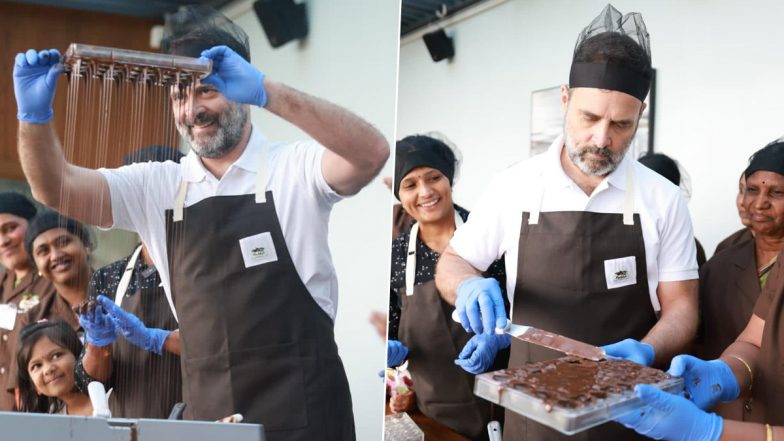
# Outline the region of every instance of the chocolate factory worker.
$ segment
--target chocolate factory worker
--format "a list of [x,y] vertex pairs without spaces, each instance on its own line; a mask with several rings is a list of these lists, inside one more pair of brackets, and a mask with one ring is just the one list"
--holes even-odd
[[[620,417],[617,421],[653,439],[673,441],[771,441],[784,439],[784,377],[781,372],[784,358],[784,254],[780,254],[760,295],[746,327],[733,343],[724,350],[719,358],[707,361],[687,355],[679,355],[673,359],[668,373],[684,378],[685,394],[670,394],[648,385],[635,386],[635,393],[645,405],[644,411],[631,412]],[[709,412],[718,403],[739,400],[745,401],[743,422]]]
[[[326,238],[331,207],[344,197],[356,193],[374,178],[388,157],[389,145],[376,129],[348,111],[275,82],[249,63],[249,40],[240,28],[218,14],[195,17],[203,10],[189,8],[171,18],[163,47],[168,53],[211,59],[214,71],[194,89],[172,91],[173,114],[179,131],[192,148],[181,164],[152,162],[113,169],[89,170],[66,163],[51,123],[53,87],[60,70],[56,51],[31,51],[17,56],[14,73],[19,122],[21,163],[37,199],[99,226],[137,231],[149,249],[178,320],[180,344],[187,418],[212,421],[234,413],[243,413],[246,422],[263,423],[269,440],[343,440],[355,438],[350,391],[334,339],[333,325],[337,304],[337,281]],[[286,145],[270,143],[250,121],[249,105],[259,106],[301,128],[315,139]],[[62,194],[72,194],[70,201],[60,200]]]
[[[626,154],[644,108],[652,74],[647,31],[639,13],[623,15],[609,5],[579,36],[572,62],[569,85],[561,88],[561,103],[565,113],[563,135],[556,139],[547,152],[504,170],[491,182],[469,220],[456,231],[437,268],[436,283],[445,299],[454,304],[465,330],[489,333],[506,324],[501,293],[496,281],[479,276],[495,260],[505,254],[508,293],[513,293],[511,318],[514,323],[535,326],[599,346],[622,341],[604,348],[609,355],[626,358],[647,365],[664,364],[693,338],[697,325],[697,269],[695,244],[687,206],[679,188]],[[568,439],[555,431],[507,411],[503,440]],[[558,353],[513,341],[509,366],[558,357]],[[579,439],[602,440],[635,439],[636,435],[612,422],[585,432]]]
[[[112,388],[108,403],[112,416],[127,418],[167,418],[174,405],[182,400],[182,383],[180,361],[175,348],[156,347],[168,340],[168,331],[176,331],[177,323],[170,308],[157,270],[147,247],[142,242],[127,256],[95,271],[89,283],[88,299],[94,299],[101,295],[107,297],[112,311],[122,325],[119,331],[114,328],[112,320],[98,320],[95,314],[83,314],[80,318],[87,332],[85,349],[77,361],[75,369],[76,384],[85,392],[90,381],[100,381],[107,389]],[[122,158],[124,165],[148,162],[180,161],[182,153],[171,147],[155,145],[138,150]],[[148,339],[147,335],[155,335],[159,338]],[[118,333],[125,338],[115,338]],[[171,339],[170,345],[178,340]]]
[[[9,374],[16,362],[16,355],[15,345],[23,316],[31,315],[28,321],[37,321],[42,308],[40,306],[56,295],[54,286],[37,271],[26,249],[24,240],[30,220],[36,215],[37,209],[27,197],[14,192],[0,192],[0,264],[4,268],[0,274],[0,385],[4,385],[10,381]],[[0,411],[11,411],[14,407],[14,396],[0,386]]]
[[[784,250],[784,142],[778,140],[771,143],[753,155],[745,172],[746,188],[742,203],[749,220],[749,230],[754,233],[752,239],[729,246],[712,257],[700,272],[700,296],[702,353],[698,353],[702,358],[711,359],[717,358],[742,332],[752,316],[759,297],[771,275],[771,270]],[[720,415],[731,419],[742,420],[747,412],[741,400],[731,403],[723,403],[715,409]]]

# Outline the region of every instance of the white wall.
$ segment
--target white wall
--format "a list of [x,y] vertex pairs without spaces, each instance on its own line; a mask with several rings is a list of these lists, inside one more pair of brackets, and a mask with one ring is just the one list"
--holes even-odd
[[[655,149],[679,160],[692,177],[693,194],[690,205],[696,235],[710,256],[718,241],[740,227],[734,203],[738,178],[750,154],[784,133],[784,94],[780,79],[784,66],[781,39],[774,37],[784,17],[784,1],[680,0],[614,0],[612,4],[622,12],[641,12],[650,34],[653,63],[658,72],[655,132]],[[475,205],[489,175],[513,162],[528,157],[531,91],[567,83],[571,57],[577,35],[605,6],[607,0],[511,0],[447,28],[447,33],[454,37],[456,56],[451,62],[432,63],[421,39],[401,45],[399,75],[398,136],[440,129],[460,147],[465,155],[461,181],[456,188],[456,200],[469,208]]]
[[[249,2],[243,2],[226,11],[250,35],[253,63],[269,77],[347,108],[376,126],[392,144],[394,139],[396,76],[398,44],[399,2],[387,0],[311,0],[307,2],[309,35],[305,43],[290,43],[278,49],[272,49]],[[372,310],[386,311],[388,307],[389,257],[391,222],[390,195],[378,178],[358,195],[336,205],[330,224],[330,244],[339,279],[340,295],[336,325],[336,339],[350,381],[358,440],[380,440],[382,431],[384,394],[383,382],[376,374],[385,367],[385,345],[367,321]],[[296,128],[261,109],[253,109],[252,120],[272,139],[281,141],[302,139],[305,135]],[[382,175],[392,173],[388,163]]]

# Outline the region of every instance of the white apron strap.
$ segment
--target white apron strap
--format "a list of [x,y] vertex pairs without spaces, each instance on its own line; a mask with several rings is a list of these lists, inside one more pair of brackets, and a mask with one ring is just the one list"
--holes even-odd
[[178,191],[176,195],[175,200],[173,211],[173,221],[178,222],[183,220],[184,203],[187,194],[188,182],[183,179],[180,184]]
[[268,169],[268,157],[267,152],[265,147],[260,154],[261,158],[259,168],[257,172],[256,187],[256,194],[255,199],[256,203],[266,203],[266,188],[269,174]]
[[623,220],[624,225],[634,225],[634,212],[635,206],[634,202],[635,194],[633,172],[633,164],[629,161],[626,165],[626,186],[624,199]]
[[534,206],[531,212],[530,210],[528,223],[531,225],[538,224],[539,216],[541,209],[545,188],[542,178],[540,176],[539,183],[536,188],[537,194],[537,198]]
[[128,262],[116,289],[114,302],[117,306],[121,306],[122,299],[128,287],[137,261],[142,248],[141,243],[135,250]]
[[[418,235],[419,226],[418,223],[414,223],[411,228],[408,245],[405,280],[406,286],[406,295],[409,296],[413,295],[414,291],[416,264],[416,243]],[[463,221],[458,212],[454,210],[455,226],[458,227],[462,225]]]

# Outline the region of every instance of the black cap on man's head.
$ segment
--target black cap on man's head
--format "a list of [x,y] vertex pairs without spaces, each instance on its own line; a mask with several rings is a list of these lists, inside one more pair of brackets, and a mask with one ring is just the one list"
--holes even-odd
[[574,51],[569,84],[570,88],[585,87],[612,90],[622,92],[644,101],[650,88],[653,75],[651,63],[649,35],[640,13],[622,14],[609,3],[599,15],[579,35]]
[[165,19],[164,34],[161,44],[161,51],[165,53],[199,58],[202,52],[215,46],[226,45],[250,63],[250,47],[248,35],[238,26],[218,11],[206,5],[193,5],[180,8],[176,13],[166,14]]

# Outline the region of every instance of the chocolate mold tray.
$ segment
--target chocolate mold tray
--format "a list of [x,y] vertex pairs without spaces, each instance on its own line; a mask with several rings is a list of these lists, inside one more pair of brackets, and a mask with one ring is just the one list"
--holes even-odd
[[[532,395],[527,391],[517,389],[506,383],[511,379],[507,369],[482,374],[475,377],[474,394],[514,412],[548,426],[568,436],[615,419],[620,416],[643,406],[642,402],[635,395],[632,388],[620,392],[608,392],[604,398],[591,397],[591,401],[579,407],[565,407],[557,403],[547,402],[542,398]],[[671,393],[678,393],[684,389],[683,379],[671,377],[649,384]]]

